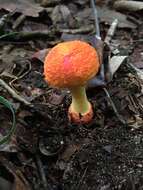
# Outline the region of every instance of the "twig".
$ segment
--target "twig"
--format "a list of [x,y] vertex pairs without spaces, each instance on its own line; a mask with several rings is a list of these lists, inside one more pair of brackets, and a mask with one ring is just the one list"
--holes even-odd
[[88,167],[86,167],[80,180],[77,186],[76,190],[79,190],[80,186],[81,185],[84,178],[87,172]]
[[0,86],[1,86],[5,89],[10,93],[12,97],[21,102],[25,104],[26,105],[32,105],[32,104],[16,93],[4,80],[0,79]]
[[14,12],[15,14],[15,9],[14,11],[10,12],[7,14],[3,15],[0,19],[0,30],[3,30],[4,25],[6,24],[11,16],[13,16]]
[[9,14],[7,14],[3,16],[0,18],[0,29],[2,29],[5,23],[9,17]]
[[115,31],[117,27],[118,23],[118,19],[115,19],[112,23],[106,35],[104,42],[108,45],[109,45],[111,40],[115,33]]
[[13,86],[15,82],[21,79],[28,74],[31,70],[31,63],[27,63],[29,64],[29,66],[28,70],[19,76],[16,77],[11,81],[9,83],[12,88],[15,88]]
[[30,43],[27,42],[22,42],[14,41],[10,41],[6,40],[8,41],[2,40],[0,40],[0,45],[10,45],[8,44],[17,45],[26,45]]
[[111,98],[111,97],[107,89],[104,87],[103,89],[110,103],[110,105],[111,105],[114,112],[118,119],[123,125],[127,125],[126,121],[124,120],[117,110],[115,105]]
[[44,0],[41,2],[41,5],[45,7],[54,6],[60,3],[62,1],[60,0],[54,0],[50,1]]
[[21,15],[17,18],[13,24],[12,29],[15,29],[25,20],[26,16],[22,14],[23,15]]
[[93,10],[95,20],[96,34],[96,38],[101,39],[100,30],[99,23],[97,10],[95,5],[95,1],[93,0],[91,0],[91,3]]
[[47,30],[49,31],[36,32],[38,31],[30,32],[14,32],[2,35],[1,37],[0,35],[0,42],[1,40],[4,41],[24,41],[33,39],[40,38],[44,39],[46,38],[50,38],[54,37],[56,32],[57,32],[59,31],[51,30]]
[[94,25],[90,25],[87,27],[82,27],[78,29],[58,29],[59,32],[68,33],[75,34],[79,34],[83,33],[83,34],[91,32],[94,30]]
[[36,154],[36,160],[39,172],[40,172],[40,178],[41,176],[43,186],[45,190],[51,190],[51,188],[47,181],[43,167],[43,165],[40,158],[38,154]]
[[135,42],[142,43],[143,41],[143,39],[137,39],[139,40],[134,40],[131,42],[129,43],[137,43]]
[[127,1],[123,0],[119,0],[121,1],[116,1],[114,4],[114,8],[118,10],[123,10],[134,11],[138,11],[143,9],[143,2],[134,1],[132,0],[129,1],[125,0]]

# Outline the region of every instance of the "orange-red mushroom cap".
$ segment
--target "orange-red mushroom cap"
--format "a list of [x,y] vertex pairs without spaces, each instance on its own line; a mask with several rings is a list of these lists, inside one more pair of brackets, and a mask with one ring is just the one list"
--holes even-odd
[[47,56],[46,56],[44,64],[44,70],[45,80],[51,85],[55,87],[64,88],[71,88],[77,86],[81,86],[85,85],[88,80],[95,76],[99,69],[99,62],[98,55],[96,51],[92,46],[85,42],[76,40],[72,41],[60,43],[51,49]]

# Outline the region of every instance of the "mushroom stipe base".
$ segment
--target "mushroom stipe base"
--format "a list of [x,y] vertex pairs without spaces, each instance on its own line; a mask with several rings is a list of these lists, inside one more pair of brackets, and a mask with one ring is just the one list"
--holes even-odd
[[93,109],[91,103],[89,103],[90,105],[89,111],[87,113],[83,114],[73,112],[73,109],[72,111],[71,106],[69,107],[68,114],[69,121],[77,124],[85,124],[89,123],[92,119],[94,114],[93,111]]

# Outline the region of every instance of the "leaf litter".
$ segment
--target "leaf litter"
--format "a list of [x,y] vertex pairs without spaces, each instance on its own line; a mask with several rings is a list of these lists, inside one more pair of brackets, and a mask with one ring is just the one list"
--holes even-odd
[[[32,18],[26,17],[24,22],[15,30],[19,32],[21,28],[26,31],[32,33],[32,22],[37,31],[41,25],[48,30],[53,29],[59,32],[54,33],[54,38],[49,38],[45,37],[41,39],[39,35],[36,39],[30,37],[25,41],[13,41],[14,38],[9,39],[0,46],[8,47],[11,42],[13,50],[7,59],[12,61],[7,61],[5,52],[3,48],[1,50],[2,60],[6,66],[1,67],[2,72],[9,73],[9,76],[1,76],[4,81],[9,85],[13,75],[20,78],[13,83],[12,89],[32,104],[30,105],[13,98],[9,91],[8,93],[2,85],[0,89],[2,95],[11,101],[16,110],[17,120],[17,129],[13,138],[9,144],[5,145],[5,149],[0,153],[1,161],[1,166],[0,185],[7,184],[7,188],[15,183],[16,190],[22,189],[47,190],[60,189],[65,190],[79,189],[86,190],[103,189],[107,190],[112,189],[138,189],[142,188],[143,161],[142,163],[143,147],[142,140],[143,136],[142,129],[143,120],[142,111],[142,101],[143,83],[139,76],[142,71],[133,66],[141,60],[136,59],[138,52],[142,52],[142,47],[139,46],[141,37],[141,25],[138,31],[138,25],[131,21],[127,21],[128,15],[122,13],[124,20],[116,11],[109,8],[108,3],[101,2],[99,7],[100,27],[102,35],[102,39],[104,39],[111,23],[113,22],[113,16],[118,14],[119,24],[111,40],[110,47],[107,54],[104,59],[107,60],[111,55],[111,60],[114,60],[112,65],[118,63],[118,68],[114,68],[112,79],[106,86],[106,87],[117,110],[121,117],[125,120],[127,125],[123,125],[113,110],[113,108],[103,90],[105,83],[101,84],[109,70],[104,75],[97,89],[95,83],[87,90],[88,96],[93,104],[95,112],[94,118],[91,124],[84,126],[77,126],[68,122],[66,112],[71,99],[70,95],[68,91],[59,91],[48,86],[43,79],[43,62],[46,51],[59,41],[75,39],[80,39],[88,41],[92,44],[95,34],[95,27],[90,30],[84,30],[83,26],[89,27],[94,25],[92,11],[89,1],[84,2],[80,1],[66,2],[61,4],[62,10],[58,22],[52,18],[54,9],[60,1],[43,5],[51,9],[45,13],[51,21],[48,20],[48,26],[40,20],[41,16],[36,20]],[[24,5],[18,5],[23,7],[17,11],[29,16],[38,16],[41,8],[30,10],[30,15],[24,13]],[[135,13],[131,16],[136,20],[140,13]],[[7,119],[3,124],[4,129],[9,126]],[[1,107],[1,120],[6,119]],[[123,61],[116,58],[122,58],[127,56],[130,58]],[[26,68],[27,62],[31,64],[31,69]],[[15,144],[15,152],[9,148]],[[63,19],[64,14],[69,15],[68,17]],[[19,77],[22,73],[26,73],[23,77]],[[15,17],[11,16],[10,23]],[[59,14],[59,9],[58,7],[56,14]],[[8,26],[4,26],[5,31],[6,30]],[[75,10],[70,9],[75,6]],[[63,30],[68,29],[68,33]],[[16,103],[20,104],[16,108]],[[9,175],[12,176],[7,180]],[[31,5],[35,7],[35,3]],[[38,3],[44,3],[39,1]],[[113,14],[111,19],[111,13]],[[86,24],[84,19],[86,18]],[[71,21],[69,26],[69,20]],[[43,49],[47,50],[39,51]]]
[[3,9],[4,9],[11,12],[15,11],[16,12],[21,13],[27,16],[29,16],[38,17],[40,12],[42,12],[43,8],[41,7],[32,0],[12,0],[14,1],[7,0],[3,1],[1,0],[0,3],[0,8]]

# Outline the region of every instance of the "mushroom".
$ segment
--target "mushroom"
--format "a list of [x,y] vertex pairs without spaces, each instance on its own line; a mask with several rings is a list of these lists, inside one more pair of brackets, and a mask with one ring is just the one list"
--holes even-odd
[[45,79],[51,86],[61,88],[66,88],[70,90],[72,97],[72,102],[68,110],[68,117],[70,121],[78,124],[80,123],[84,124],[88,123],[92,120],[93,116],[93,109],[91,104],[88,100],[86,94],[86,84],[88,80],[95,76],[99,69],[100,63],[99,65],[99,60],[98,55],[96,51],[92,46],[85,42],[77,40],[72,41],[64,42],[60,43],[51,49],[47,55],[44,62],[44,71]]

